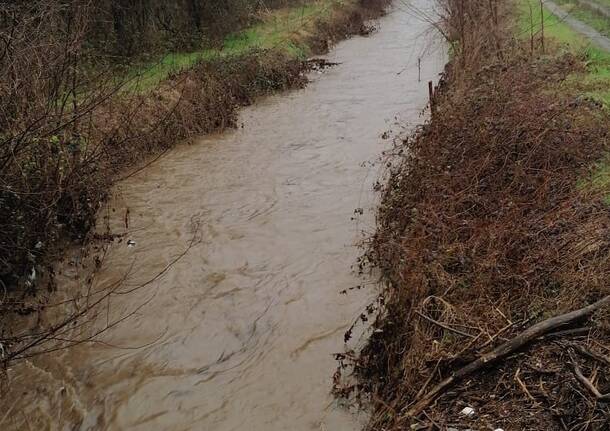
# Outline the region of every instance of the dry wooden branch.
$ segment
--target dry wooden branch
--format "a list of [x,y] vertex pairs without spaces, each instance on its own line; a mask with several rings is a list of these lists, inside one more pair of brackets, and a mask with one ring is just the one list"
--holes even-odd
[[610,358],[606,356],[596,352],[589,350],[582,346],[575,344],[570,345],[581,354],[592,359],[600,362],[606,365],[610,365]]
[[514,376],[515,380],[518,384],[522,390],[530,400],[536,403],[536,401],[529,391],[525,383],[520,379],[519,374],[521,369],[519,368],[518,368]]
[[431,318],[428,316],[416,310],[416,314],[426,320],[444,329],[462,336],[471,338],[475,338],[475,336],[465,332],[459,330],[448,325]]
[[581,328],[577,328],[559,331],[550,333],[545,336],[545,338],[548,337],[552,337],[556,338],[566,336],[573,336],[571,337],[587,335],[591,333],[592,329],[593,328],[587,327],[583,327]]
[[439,365],[441,361],[439,360],[438,360],[432,372],[424,384],[418,392],[416,396],[416,398],[418,398],[424,394],[428,386],[433,379],[438,369]]
[[483,349],[494,342],[497,338],[509,329],[513,327],[515,324],[514,322],[510,322],[509,324],[500,329],[497,333],[490,337],[490,339],[483,344],[478,350],[482,350]]
[[606,401],[610,400],[610,393],[606,394],[602,394],[588,378],[584,376],[582,372],[572,351],[569,352],[569,353],[574,369],[574,373],[577,380],[595,396],[597,400],[602,401]]
[[418,415],[426,408],[440,395],[448,388],[472,373],[492,364],[512,353],[516,351],[533,340],[557,328],[575,321],[589,315],[610,302],[610,294],[602,299],[592,304],[577,310],[545,320],[534,325],[512,339],[504,343],[465,366],[456,371],[433,388],[424,396],[420,399],[408,410],[407,415],[413,417]]

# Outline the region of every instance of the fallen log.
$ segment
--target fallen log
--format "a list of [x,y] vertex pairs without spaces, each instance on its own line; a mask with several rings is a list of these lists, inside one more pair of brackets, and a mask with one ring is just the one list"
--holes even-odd
[[521,348],[532,341],[548,333],[553,330],[587,316],[599,309],[610,302],[610,294],[599,301],[577,310],[561,315],[547,319],[532,326],[510,340],[504,343],[453,373],[434,387],[421,398],[407,411],[407,415],[411,417],[417,416],[448,388],[474,372],[492,364]]

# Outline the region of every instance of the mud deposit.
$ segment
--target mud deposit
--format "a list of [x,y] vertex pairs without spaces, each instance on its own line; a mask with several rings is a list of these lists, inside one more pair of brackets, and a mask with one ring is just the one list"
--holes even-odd
[[[13,367],[9,374],[14,385],[3,403],[2,429],[33,429],[132,430],[355,430],[367,417],[341,408],[330,394],[335,363],[332,354],[344,350],[343,335],[375,291],[369,288],[341,296],[341,291],[365,282],[352,269],[360,250],[354,245],[372,230],[376,200],[372,187],[381,167],[370,165],[390,143],[380,137],[400,119],[411,125],[423,121],[420,113],[427,101],[427,80],[437,80],[444,63],[443,54],[429,49],[428,24],[412,16],[401,1],[379,23],[379,31],[366,38],[357,37],[338,45],[327,59],[340,65],[312,75],[312,83],[305,89],[265,99],[242,112],[243,129],[201,139],[193,145],[181,145],[148,168],[120,184],[114,198],[111,225],[116,232],[124,231],[124,210],[129,207],[129,237],[136,245],[128,248],[125,241],[111,247],[95,285],[116,281],[129,272],[126,284],[135,286],[161,270],[186,248],[193,235],[192,220],[199,220],[201,242],[160,278],[136,293],[112,299],[112,317],[138,310],[132,318],[103,335],[104,344],[89,344]],[[72,284],[74,272],[65,270],[60,281]],[[422,56],[422,81],[418,82],[418,57]],[[421,7],[430,7],[432,0],[414,1]],[[353,222],[354,210],[361,208],[364,213]]]

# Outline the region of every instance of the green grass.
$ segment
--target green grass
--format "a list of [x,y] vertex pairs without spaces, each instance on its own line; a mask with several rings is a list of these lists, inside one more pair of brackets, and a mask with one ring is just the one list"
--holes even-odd
[[[588,66],[587,73],[573,76],[570,80],[582,90],[584,94],[600,101],[610,108],[610,53],[603,50],[591,44],[589,40],[572,29],[547,10],[544,15],[545,31],[545,37],[550,38],[561,45],[561,48],[586,57]],[[541,14],[538,0],[519,0],[519,10],[518,33],[522,38],[529,38],[532,21],[534,24],[533,31],[537,38],[540,34],[541,24]],[[530,4],[532,8],[532,15],[530,19]]]
[[[589,40],[575,31],[552,14],[547,9],[544,13],[545,37],[549,38],[560,44],[562,50],[566,50],[585,57],[587,61],[587,70],[583,73],[573,74],[565,83],[572,89],[601,102],[610,111],[610,53],[603,50],[591,44]],[[532,25],[534,23],[533,32],[539,37],[541,25],[541,13],[538,0],[519,0],[519,16],[517,30],[519,36],[524,39],[530,37]],[[583,187],[589,187],[593,190],[606,194],[605,200],[610,206],[610,155],[599,162],[593,167],[591,177],[587,180],[582,182]],[[610,0],[597,0],[600,2],[604,1],[610,4]]]
[[144,92],[155,87],[172,74],[189,68],[201,61],[217,58],[243,55],[256,50],[278,49],[296,58],[306,58],[310,53],[310,49],[304,41],[306,35],[318,21],[323,21],[329,19],[334,8],[338,6],[353,3],[353,0],[317,0],[309,4],[275,11],[262,18],[260,22],[247,29],[230,35],[226,37],[221,47],[188,53],[171,53],[156,61],[135,67],[126,75],[133,79],[126,87],[126,91],[139,91]]
[[600,4],[603,5],[610,7],[610,0],[594,0],[595,2]]
[[210,56],[207,51],[202,51],[186,53],[172,53],[168,54],[154,62],[148,62],[130,67],[127,73],[119,78],[121,81],[127,79],[128,83],[124,87],[124,91],[129,92],[145,92],[155,88],[172,74],[189,68]]
[[[574,31],[549,11],[545,9],[544,14],[544,27],[545,37],[549,37],[572,50],[581,50],[588,47],[591,44],[586,39]],[[521,38],[529,38],[532,31],[536,37],[539,37],[541,32],[541,13],[539,0],[519,0],[518,7],[519,5],[518,33]]]

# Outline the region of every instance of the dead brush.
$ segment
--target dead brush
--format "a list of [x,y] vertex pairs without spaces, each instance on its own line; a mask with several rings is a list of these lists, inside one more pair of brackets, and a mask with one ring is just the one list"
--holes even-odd
[[[568,74],[583,67],[580,60],[569,55],[536,60],[506,35],[499,54],[494,38],[483,39],[458,24],[465,20],[484,28],[494,15],[507,16],[505,7],[494,11],[489,2],[448,1],[449,27],[465,31],[466,62],[458,55],[447,70],[444,85],[437,93],[432,120],[396,149],[395,167],[384,190],[377,228],[366,257],[381,270],[388,286],[382,293],[383,308],[374,325],[375,330],[355,364],[360,386],[373,403],[374,413],[369,429],[407,429],[410,425],[438,429],[450,427],[480,429],[608,429],[610,410],[602,401],[608,389],[609,345],[607,298],[610,293],[610,212],[601,195],[582,185],[590,166],[608,150],[608,116],[597,104],[558,89]],[[476,363],[548,319],[602,300],[595,308],[551,330],[551,335],[534,331],[526,349],[517,344],[490,367]],[[459,412],[466,405],[476,410],[475,417],[461,416]],[[443,387],[444,382],[470,367],[471,372]]]

